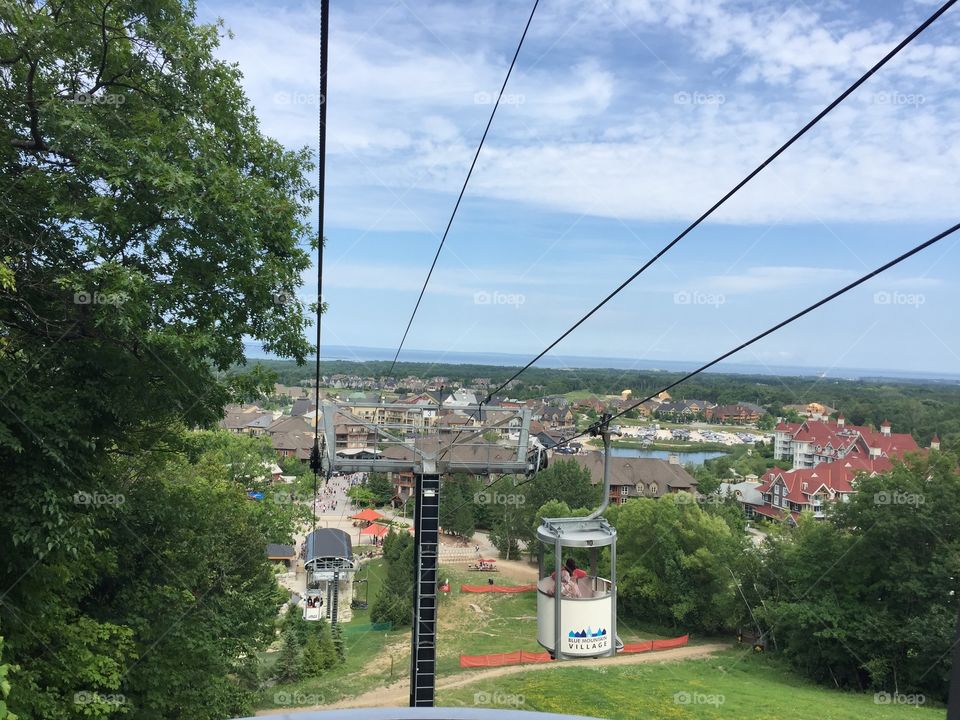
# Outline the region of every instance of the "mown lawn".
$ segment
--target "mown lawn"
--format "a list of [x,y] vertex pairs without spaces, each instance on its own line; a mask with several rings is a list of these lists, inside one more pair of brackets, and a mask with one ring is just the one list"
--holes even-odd
[[438,705],[455,706],[514,707],[525,710],[574,714],[615,719],[649,718],[653,719],[718,718],[733,720],[884,720],[899,718],[929,720],[943,718],[943,708],[877,702],[873,694],[843,692],[815,685],[799,678],[780,661],[772,656],[755,656],[746,651],[730,650],[705,660],[687,660],[674,663],[610,667],[599,661],[596,668],[575,667],[550,669],[500,677],[448,690],[438,690]]

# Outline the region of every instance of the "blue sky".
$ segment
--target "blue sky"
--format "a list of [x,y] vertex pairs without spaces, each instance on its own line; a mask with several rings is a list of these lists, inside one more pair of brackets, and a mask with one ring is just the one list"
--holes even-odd
[[[596,0],[542,1],[406,346],[417,349],[536,353],[650,257],[935,9],[929,1],[823,2]],[[957,221],[960,208],[960,89],[960,9],[952,10],[724,207],[556,349],[557,354],[673,360],[707,360]],[[332,1],[325,269],[325,341],[336,345],[396,346],[411,311],[531,6],[525,1],[337,0]],[[959,238],[951,238],[737,357],[744,363],[956,372],[960,364]],[[290,147],[316,146],[318,3],[200,3],[200,19],[222,18],[234,37],[224,38],[219,56],[238,64],[264,130]],[[315,295],[315,279],[307,273],[303,297]]]

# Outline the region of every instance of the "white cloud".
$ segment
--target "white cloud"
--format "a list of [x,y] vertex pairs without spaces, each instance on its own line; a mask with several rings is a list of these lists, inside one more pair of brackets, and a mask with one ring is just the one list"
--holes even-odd
[[[903,35],[905,24],[862,19],[828,20],[802,4],[789,7],[728,2],[611,0],[585,12],[579,3],[559,2],[538,15],[470,185],[469,196],[513,201],[559,211],[641,220],[690,219],[703,211]],[[491,107],[483,101],[498,92],[523,15],[511,5],[508,24],[499,5],[468,12],[456,3],[407,4],[383,2],[340,7],[333,17],[329,117],[330,181],[349,199],[331,212],[338,223],[367,228],[379,217],[379,229],[435,227],[416,196],[423,191],[448,195],[458,190]],[[951,141],[960,131],[960,102],[951,83],[960,69],[960,47],[927,34],[718,212],[715,221],[729,223],[939,220],[951,214],[960,191],[960,146]],[[258,5],[229,7],[224,14],[237,38],[223,41],[222,56],[238,61],[266,131],[291,147],[316,143],[316,11]],[[673,48],[669,66],[654,62],[640,69],[611,64],[613,45],[652,47],[654,32]],[[703,93],[719,93],[723,102],[676,104],[674,93],[704,86]],[[372,188],[382,201],[374,210],[368,200]],[[711,67],[731,68],[715,76]]]

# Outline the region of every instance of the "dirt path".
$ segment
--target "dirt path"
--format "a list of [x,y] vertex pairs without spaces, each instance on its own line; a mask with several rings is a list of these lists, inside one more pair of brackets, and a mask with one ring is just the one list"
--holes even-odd
[[[607,659],[566,660],[560,663],[552,663],[508,666],[461,674],[438,680],[437,690],[449,689],[499,677],[529,672],[549,671],[558,667],[590,666],[595,669],[599,663],[606,665],[630,665],[652,663],[660,663],[707,657],[718,651],[729,649],[730,645],[723,643],[712,643],[653,652],[625,655]],[[374,707],[399,707],[407,705],[409,696],[408,679],[373,690],[352,698],[328,705],[285,709],[289,714],[317,710]],[[275,710],[266,710],[256,713],[260,715],[274,713]]]

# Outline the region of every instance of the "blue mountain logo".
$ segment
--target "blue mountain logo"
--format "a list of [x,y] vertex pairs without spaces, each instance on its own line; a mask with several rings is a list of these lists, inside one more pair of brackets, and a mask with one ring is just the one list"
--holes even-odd
[[607,635],[607,631],[602,628],[594,632],[589,626],[585,630],[575,631],[570,631],[568,637],[571,638],[588,638],[603,637]]

